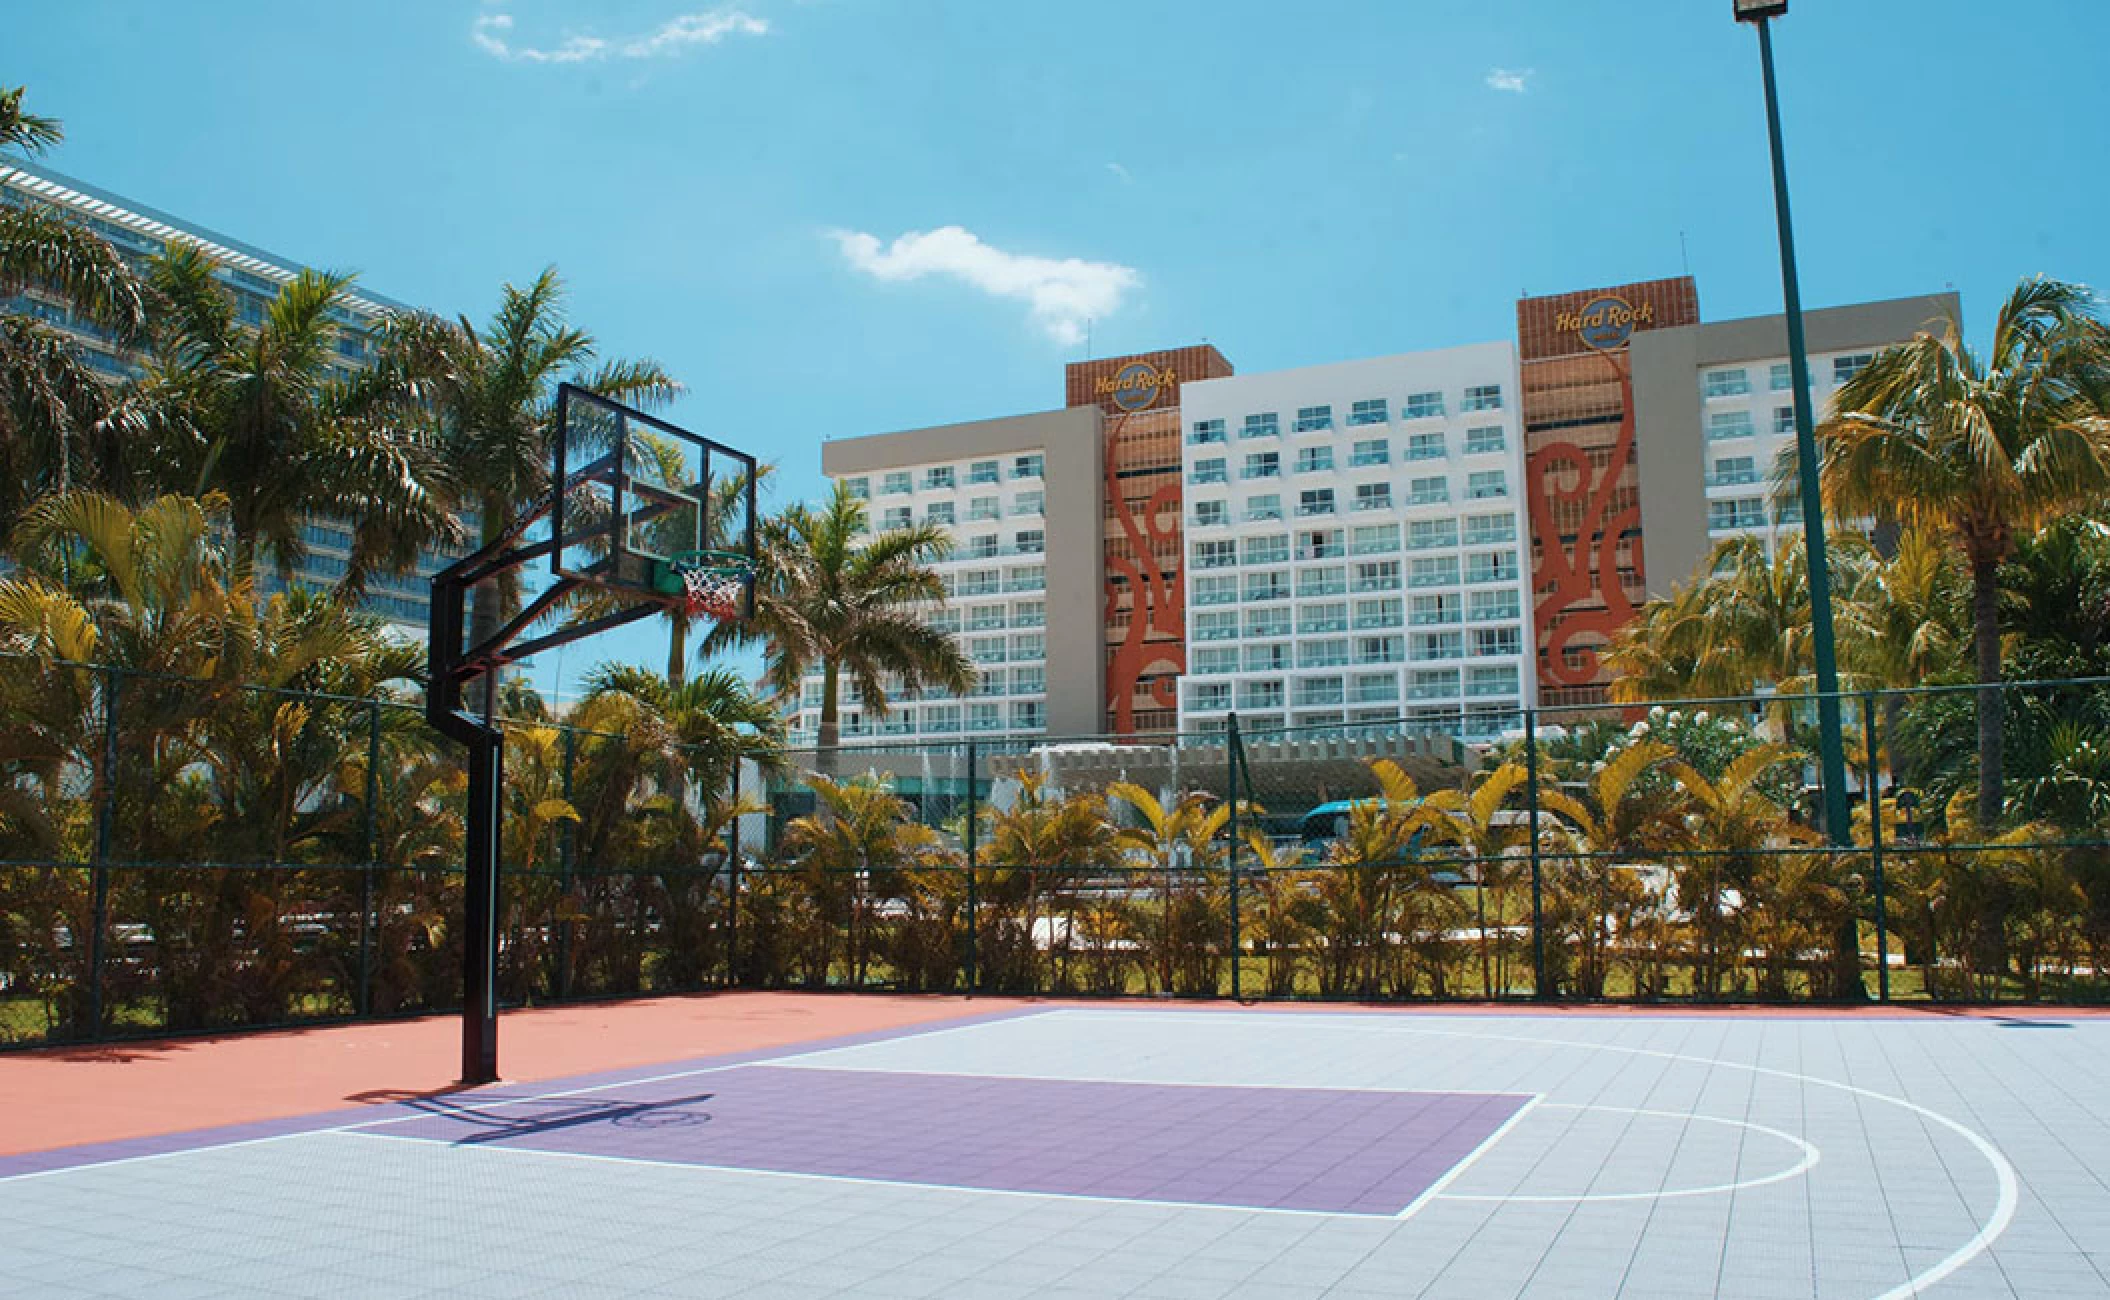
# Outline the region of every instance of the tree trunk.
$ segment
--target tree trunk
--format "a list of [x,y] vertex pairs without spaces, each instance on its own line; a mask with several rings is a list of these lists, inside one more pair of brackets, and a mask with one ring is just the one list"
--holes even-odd
[[833,779],[836,756],[840,741],[839,726],[839,666],[832,660],[826,660],[823,666],[822,700],[814,767],[820,775]]
[[1989,548],[1972,556],[1974,638],[1976,655],[1978,747],[1979,772],[1977,810],[1981,833],[1990,833],[1999,822],[2004,802],[2003,774],[2004,702],[2000,688],[2001,666],[1998,571],[2001,558]]
[[[517,570],[485,579],[470,591],[471,602],[469,644],[480,645],[493,637],[502,625],[506,614],[504,595],[506,578],[510,577],[517,583]],[[504,501],[486,496],[478,505],[483,544],[488,544],[510,519],[511,513]],[[495,717],[501,673],[494,671],[483,675],[474,683],[472,692],[466,692],[486,718]]]

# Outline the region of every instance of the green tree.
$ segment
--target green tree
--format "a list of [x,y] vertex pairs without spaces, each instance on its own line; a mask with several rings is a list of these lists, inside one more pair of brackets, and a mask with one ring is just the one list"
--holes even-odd
[[1229,926],[1221,884],[1224,851],[1216,842],[1228,823],[1233,805],[1198,791],[1187,791],[1165,806],[1152,792],[1132,782],[1120,781],[1106,787],[1107,800],[1127,805],[1141,822],[1120,827],[1113,835],[1116,848],[1139,856],[1161,875],[1161,910],[1157,926],[1146,926],[1138,937],[1146,948],[1158,948],[1156,975],[1162,992],[1215,994],[1219,987],[1215,958]]
[[2017,545],[2063,513],[2095,504],[2110,486],[2110,333],[2094,315],[2091,295],[2079,286],[2034,278],[2019,285],[1998,312],[1989,350],[1982,356],[1964,346],[1958,321],[1883,352],[1838,390],[1835,415],[1817,431],[1824,504],[1834,518],[1882,518],[1954,538],[1969,572],[1978,702],[1978,820],[1989,827],[2002,816],[2004,726],[1999,570]]
[[831,774],[840,742],[840,690],[845,676],[857,686],[866,709],[878,718],[888,713],[890,679],[911,690],[932,687],[963,694],[975,682],[973,667],[953,637],[930,626],[928,612],[946,599],[943,581],[930,565],[950,552],[950,536],[940,527],[924,523],[869,535],[866,507],[839,481],[826,503],[817,509],[795,504],[765,526],[754,619],[717,624],[703,644],[706,655],[758,641],[766,643],[769,681],[782,695],[797,693],[804,673],[817,664],[823,676],[816,768]]

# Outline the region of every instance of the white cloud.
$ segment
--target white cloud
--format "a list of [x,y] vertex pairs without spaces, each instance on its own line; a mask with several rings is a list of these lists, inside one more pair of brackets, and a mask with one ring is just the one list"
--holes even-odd
[[1125,183],[1132,183],[1132,177],[1128,170],[1120,163],[1115,161],[1111,161],[1105,164],[1108,171]]
[[1534,75],[1535,69],[1515,69],[1493,68],[1488,73],[1484,82],[1490,89],[1522,95],[1527,92],[1529,79]]
[[516,46],[508,39],[515,25],[512,15],[501,12],[482,15],[473,22],[471,36],[477,46],[495,57],[508,61],[550,64],[566,64],[594,61],[614,56],[633,60],[677,55],[696,45],[715,45],[730,35],[764,35],[770,30],[767,21],[730,7],[677,16],[646,35],[615,41],[591,35],[573,34],[554,47]]
[[1142,276],[1133,268],[1113,263],[1010,253],[987,244],[961,226],[948,226],[925,232],[908,231],[884,246],[877,237],[863,232],[839,231],[832,234],[851,267],[882,281],[911,281],[934,275],[952,277],[996,297],[1022,300],[1029,305],[1029,318],[1058,343],[1068,346],[1084,341],[1087,323],[1116,312],[1126,294],[1140,286]]

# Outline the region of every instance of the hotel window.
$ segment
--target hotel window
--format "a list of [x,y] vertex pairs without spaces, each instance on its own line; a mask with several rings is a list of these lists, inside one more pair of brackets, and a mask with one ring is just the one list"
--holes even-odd
[[1009,512],[1013,517],[1032,516],[1041,515],[1044,511],[1044,493],[1040,490],[1031,490],[1018,493],[1011,506]]
[[1746,371],[1741,367],[1709,370],[1703,376],[1703,395],[1708,398],[1716,398],[1745,395],[1751,391]]
[[1320,405],[1299,409],[1292,431],[1299,433],[1317,431],[1331,428],[1333,424],[1330,405]]
[[1280,496],[1276,494],[1261,494],[1246,498],[1244,517],[1245,522],[1278,521],[1283,518],[1283,513]]
[[1044,530],[1022,530],[1015,534],[1014,543],[1015,554],[1041,554],[1045,550]]
[[1244,619],[1245,635],[1253,638],[1289,636],[1291,629],[1291,608],[1286,605],[1271,605],[1245,611]]
[[1353,401],[1347,424],[1351,426],[1361,426],[1385,423],[1388,418],[1387,411],[1387,403],[1382,399]]
[[1420,550],[1454,547],[1458,542],[1458,528],[1456,519],[1415,520],[1409,524],[1408,543],[1409,549]]
[[1406,461],[1442,460],[1448,455],[1445,435],[1440,432],[1410,435],[1405,457]]
[[998,483],[1000,476],[999,462],[992,460],[971,462],[969,469],[968,481],[970,485]]
[[926,508],[925,518],[926,524],[950,526],[956,523],[956,506],[952,501],[930,503]]
[[1471,629],[1471,640],[1472,654],[1477,657],[1515,656],[1522,652],[1520,630],[1512,626],[1478,627]]
[[1408,696],[1412,699],[1440,699],[1456,697],[1459,693],[1459,675],[1456,669],[1418,670],[1410,674]]
[[1211,419],[1194,422],[1188,440],[1189,445],[1221,444],[1227,441],[1225,421],[1221,419]]
[[1303,642],[1298,649],[1298,667],[1303,668],[1332,667],[1345,664],[1349,661],[1348,642],[1342,638]]
[[1358,441],[1353,444],[1350,463],[1352,467],[1381,466],[1389,463],[1389,445],[1387,439],[1380,438]]
[[1437,586],[1456,586],[1459,581],[1459,568],[1456,556],[1414,558],[1411,563],[1410,585],[1417,588]]
[[1749,410],[1711,412],[1708,418],[1708,438],[1718,440],[1752,436],[1754,431]]
[[888,472],[883,478],[881,495],[893,495],[906,494],[912,491],[912,474],[907,471]]
[[1329,488],[1305,490],[1300,493],[1300,502],[1297,513],[1301,516],[1330,515],[1334,513],[1335,504],[1333,490]]
[[1272,437],[1279,435],[1279,426],[1278,415],[1273,412],[1250,414],[1244,417],[1240,435],[1241,439]]
[[1709,528],[1713,531],[1760,528],[1766,524],[1763,500],[1756,498],[1739,498],[1709,502]]
[[1338,705],[1343,701],[1343,681],[1339,676],[1303,680],[1297,683],[1294,703],[1299,707]]
[[1034,453],[1017,456],[1013,462],[1011,473],[1012,479],[1038,479],[1044,476],[1044,458],[1042,454]]
[[1747,456],[1717,458],[1714,462],[1713,469],[1707,480],[1707,486],[1719,486],[1754,483],[1757,479],[1754,457]]
[[1506,497],[1506,480],[1504,470],[1477,471],[1469,474],[1468,497],[1476,500]]
[[1415,634],[1412,640],[1412,658],[1416,660],[1438,660],[1464,658],[1464,643],[1462,634],[1456,631],[1441,632]]
[[1351,550],[1358,555],[1397,552],[1400,548],[1400,529],[1397,523],[1356,526],[1351,533]]
[[882,530],[891,530],[908,528],[912,521],[911,507],[890,507],[885,510],[882,517]]
[[1193,672],[1203,675],[1224,675],[1237,671],[1238,647],[1228,647],[1197,647],[1193,655]]
[[1772,434],[1778,435],[1792,435],[1795,431],[1795,419],[1793,406],[1778,406],[1773,409],[1771,427]]
[[1327,596],[1342,594],[1346,589],[1346,571],[1340,565],[1322,568],[1300,569],[1297,573],[1297,596],[1302,597]]
[[1230,539],[1197,541],[1191,545],[1192,567],[1199,570],[1216,568],[1235,567],[1237,563],[1236,543]]
[[1250,565],[1285,563],[1289,560],[1289,539],[1287,534],[1276,534],[1249,538],[1243,541],[1243,563]]
[[1467,429],[1465,439],[1465,451],[1468,455],[1502,452],[1505,448],[1506,443],[1504,430],[1499,426],[1483,426]]
[[1392,501],[1390,484],[1386,482],[1360,484],[1356,486],[1353,508],[1356,512],[1392,508]]
[[1000,705],[993,703],[973,703],[968,706],[967,727],[968,731],[996,731],[1002,728]]
[[1194,603],[1198,606],[1226,604],[1235,604],[1239,597],[1238,581],[1235,575],[1198,576],[1193,579],[1192,590]]
[[1268,478],[1278,477],[1280,472],[1279,453],[1273,452],[1247,453],[1242,474],[1243,479]]
[[1397,597],[1354,601],[1354,627],[1358,630],[1378,630],[1401,627],[1403,617],[1403,602]]
[[943,705],[928,709],[925,713],[925,730],[932,733],[953,733],[959,731],[961,724],[961,711],[959,705]]
[[925,469],[923,484],[924,490],[948,490],[956,487],[954,469],[950,465]]
[[968,517],[969,521],[992,520],[999,518],[1001,513],[999,498],[993,497],[976,497],[970,499]]
[[1019,628],[1034,628],[1043,626],[1045,622],[1045,601],[1019,601],[1013,606],[1012,625]]
[[1365,636],[1355,638],[1355,662],[1364,664],[1401,662],[1405,656],[1404,638],[1397,635],[1384,636]]
[[1518,674],[1515,665],[1475,666],[1468,670],[1465,693],[1469,696],[1488,696],[1513,695],[1518,692]]
[[[1244,647],[1244,670],[1248,672],[1265,671],[1284,671],[1290,668],[1290,647],[1282,642],[1269,644],[1249,645]],[[1279,691],[1281,683],[1271,683]],[[1257,684],[1247,682],[1248,686]]]
[[1359,674],[1354,679],[1351,699],[1357,703],[1378,703],[1396,701],[1399,697],[1399,682],[1396,674]]
[[1194,636],[1197,641],[1211,641],[1234,640],[1238,638],[1238,615],[1236,610],[1197,612],[1194,618]]
[[1366,592],[1400,589],[1401,564],[1398,560],[1359,561],[1354,566],[1353,591]]
[[1195,502],[1194,515],[1194,525],[1200,527],[1223,525],[1229,523],[1228,516],[1227,502],[1220,500],[1205,500]]
[[1833,384],[1843,384],[1852,379],[1872,362],[1874,358],[1872,353],[1860,353],[1833,358]]
[[966,626],[969,631],[979,631],[1002,630],[1005,625],[1005,608],[1001,605],[973,607],[967,611],[967,621]]
[[1297,535],[1297,557],[1298,561],[1341,558],[1344,553],[1343,535],[1340,529],[1304,530]]
[[1011,690],[1013,694],[1040,694],[1045,692],[1045,666],[1034,666],[1016,668],[1011,671]]
[[1470,583],[1484,583],[1502,581],[1514,582],[1518,576],[1517,558],[1514,552],[1505,551],[1471,553],[1467,556],[1466,581]]
[[968,539],[962,554],[963,558],[979,560],[994,558],[998,553],[998,538],[994,535],[972,537]]
[[1461,405],[1461,412],[1473,412],[1499,410],[1504,405],[1500,385],[1479,385],[1466,387]]
[[1013,728],[1038,730],[1044,727],[1044,707],[1041,701],[1020,701],[1012,703],[1011,716]]
[[1514,590],[1494,590],[1475,590],[1469,593],[1469,616],[1474,622],[1493,621],[1507,619],[1513,620],[1519,616],[1519,606],[1517,594]]
[[1228,479],[1226,462],[1222,457],[1196,460],[1188,482],[1192,484],[1226,483]]
[[845,480],[849,496],[862,502],[870,499],[870,488],[869,479],[865,477],[858,477]]
[[1440,392],[1423,392],[1409,395],[1402,404],[1400,414],[1403,420],[1442,416],[1445,412],[1443,397]]
[[1790,363],[1773,363],[1769,369],[1769,390],[1777,392],[1792,390],[1792,369]]
[[1448,502],[1450,498],[1448,480],[1442,476],[1414,478],[1409,484],[1408,505],[1424,505]]
[[1230,683],[1195,683],[1189,687],[1188,704],[1191,709],[1211,711],[1223,711],[1230,707]]
[[1287,573],[1271,571],[1245,574],[1243,599],[1250,602],[1277,600],[1286,600],[1290,598],[1290,585]]
[[[969,640],[968,647],[970,656],[978,662],[987,663],[1003,663],[1006,657],[1005,640],[1001,637],[976,637]],[[1001,681],[1001,675],[997,674],[997,680]]]
[[1036,632],[1022,635],[1014,636],[1011,643],[1012,659],[1017,660],[1045,659],[1045,636]]
[[1462,608],[1459,596],[1453,593],[1430,595],[1418,595],[1413,597],[1411,603],[1411,623],[1418,626],[1456,624],[1462,622]]
[[1296,465],[1296,472],[1300,473],[1327,472],[1335,469],[1333,448],[1329,446],[1315,446],[1298,449]]
[[1303,606],[1297,615],[1297,631],[1302,634],[1337,632],[1347,630],[1347,606],[1337,601]]

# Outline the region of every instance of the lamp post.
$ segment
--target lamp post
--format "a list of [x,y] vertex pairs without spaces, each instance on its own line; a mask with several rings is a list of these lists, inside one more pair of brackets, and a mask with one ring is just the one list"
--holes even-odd
[[1819,697],[1820,757],[1824,815],[1828,840],[1835,847],[1851,846],[1851,821],[1846,789],[1843,736],[1829,576],[1821,502],[1809,374],[1798,285],[1769,23],[1787,12],[1788,0],[1732,0],[1736,21],[1751,23],[1757,30],[1763,76],[1782,271],[1784,309],[1790,354],[1800,496],[1804,523],[1815,665]]

